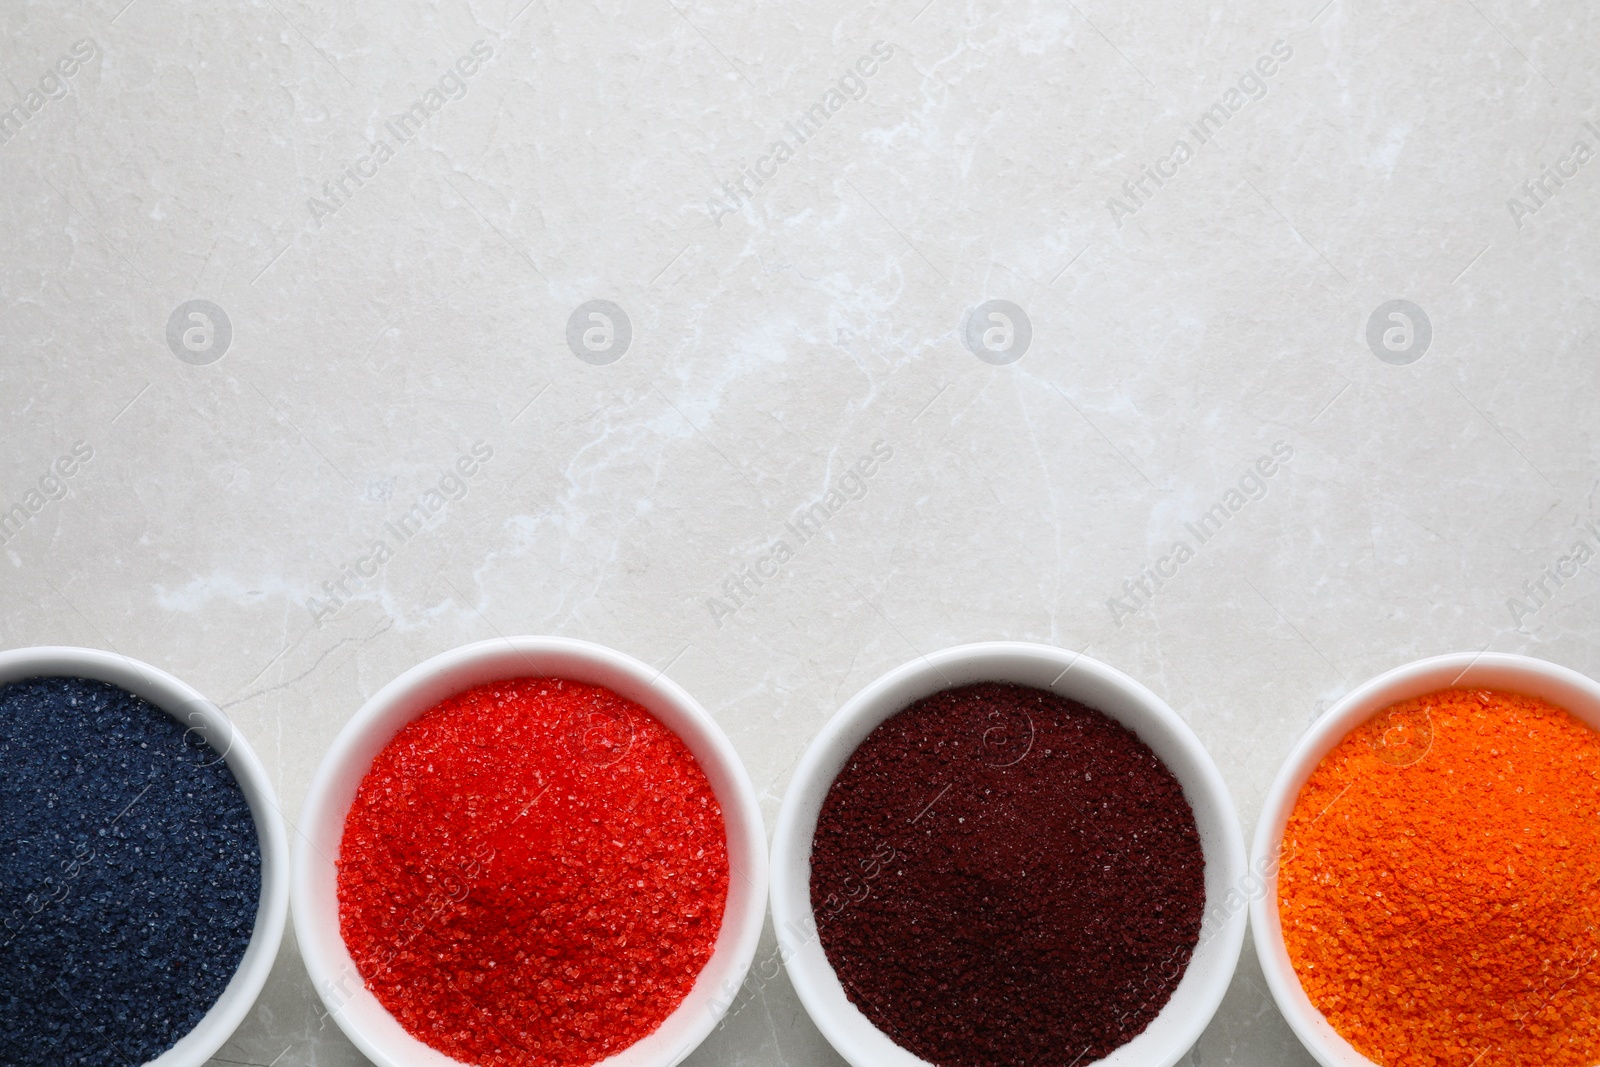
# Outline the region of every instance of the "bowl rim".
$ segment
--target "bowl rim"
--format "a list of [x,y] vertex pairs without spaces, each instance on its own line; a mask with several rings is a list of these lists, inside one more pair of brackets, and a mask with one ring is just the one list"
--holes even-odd
[[[1226,902],[1207,901],[1204,933],[1189,966],[1202,986],[1184,1015],[1173,1014],[1168,1047],[1138,1050],[1140,1067],[1171,1067],[1189,1050],[1221,1006],[1242,951],[1248,918],[1242,900],[1231,903],[1247,867],[1244,836],[1227,784],[1203,744],[1181,717],[1150,689],[1118,669],[1078,652],[1030,641],[986,641],[948,647],[911,659],[877,677],[844,703],[807,747],[786,790],[773,841],[772,909],[781,960],[805,1009],[834,1049],[854,1067],[926,1067],[926,1062],[893,1042],[851,1004],[817,943],[809,892],[810,847],[822,799],[843,763],[872,729],[922,696],[904,697],[909,685],[926,695],[977,680],[1016,681],[1002,673],[1006,660],[1061,669],[1049,685],[1021,682],[1075,699],[1075,686],[1098,686],[1112,690],[1133,708],[1139,724],[1123,719],[1120,713],[1096,707],[1152,744],[1149,730],[1182,751],[1189,769],[1186,773],[1164,760],[1183,786],[1199,823],[1204,805],[1217,832],[1206,852],[1207,864],[1218,863],[1216,886],[1229,886]],[[972,678],[954,682],[944,676],[943,667],[983,666]],[[1207,973],[1194,972],[1194,959],[1213,941],[1218,946]],[[1142,1034],[1096,1063],[1112,1062],[1142,1038]],[[860,1039],[862,1025],[871,1030],[867,1042]],[[1208,897],[1214,884],[1207,873]]]
[[[1543,697],[1600,730],[1600,684],[1579,672],[1549,661],[1517,654],[1481,651],[1443,654],[1411,661],[1390,669],[1354,688],[1319,716],[1287,755],[1264,799],[1253,837],[1250,870],[1257,887],[1250,900],[1251,927],[1258,960],[1275,1004],[1307,1051],[1324,1067],[1378,1067],[1338,1033],[1307,997],[1289,960],[1277,911],[1277,878],[1283,834],[1302,786],[1325,756],[1355,728],[1393,704],[1445,688],[1482,688],[1525,693]],[[1573,697],[1588,701],[1587,708],[1570,707]]]
[[37,677],[78,677],[107,682],[143,698],[197,734],[221,755],[249,804],[260,854],[261,887],[254,926],[244,956],[221,994],[196,1026],[145,1067],[201,1067],[229,1040],[255,1004],[277,959],[289,908],[290,852],[282,809],[268,773],[244,735],[219,706],[181,679],[148,663],[119,653],[77,646],[33,646],[0,651],[0,685]]
[[[742,870],[749,889],[743,913],[733,913],[734,895],[731,891],[716,949],[691,991],[662,1025],[685,1011],[699,1016],[679,1040],[647,1060],[633,1058],[627,1067],[677,1064],[699,1046],[718,1024],[733,1000],[702,982],[720,955],[732,986],[742,985],[754,957],[764,921],[768,866],[764,821],[748,773],[727,735],[706,709],[664,672],[616,649],[580,639],[543,635],[488,638],[447,649],[406,669],[365,700],[328,747],[313,777],[301,812],[302,831],[293,849],[291,909],[306,968],[324,1008],[352,1043],[379,1067],[412,1067],[424,1050],[442,1064],[461,1063],[405,1032],[411,1047],[397,1051],[389,1039],[373,1036],[343,1008],[363,994],[401,1031],[405,1030],[362,985],[341,937],[336,947],[324,944],[311,933],[330,904],[318,883],[329,862],[313,840],[337,803],[332,795],[344,770],[397,710],[431,687],[454,695],[479,685],[519,677],[558,677],[562,672],[539,669],[541,658],[568,658],[641,688],[650,700],[632,697],[660,721],[659,706],[691,723],[706,751],[695,754],[701,764],[709,753],[716,767],[701,766],[714,785],[718,775],[728,782],[731,796],[718,795],[729,845],[731,871]],[[378,751],[402,728],[448,695],[423,701],[382,738]],[[610,1067],[662,1032],[661,1028],[600,1062]],[[509,655],[525,660],[526,668],[507,672],[491,665]],[[736,823],[748,842],[737,862],[734,855]],[[338,836],[332,843],[336,853],[349,808],[346,802],[338,816]],[[340,984],[353,974],[359,989],[348,994]],[[356,782],[371,768],[368,756]],[[684,740],[681,731],[663,722]]]

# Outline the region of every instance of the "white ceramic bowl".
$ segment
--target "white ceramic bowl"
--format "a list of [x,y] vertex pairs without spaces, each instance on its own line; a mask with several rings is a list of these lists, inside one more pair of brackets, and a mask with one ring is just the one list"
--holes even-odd
[[1322,759],[1355,728],[1390,705],[1445,688],[1500,689],[1539,697],[1562,707],[1590,726],[1600,731],[1600,684],[1572,670],[1542,660],[1509,654],[1461,653],[1423,659],[1392,670],[1355,689],[1324,714],[1294,747],[1269,791],[1257,826],[1252,852],[1253,891],[1250,907],[1256,950],[1270,990],[1279,1009],[1306,1048],[1323,1067],[1377,1067],[1333,1029],[1303,991],[1284,944],[1278,909],[1277,875],[1283,834],[1301,788]]
[[289,848],[278,801],[266,771],[241,733],[217,706],[184,682],[151,665],[114,653],[77,647],[45,646],[0,651],[0,684],[44,676],[80,677],[112,683],[150,702],[186,727],[225,761],[246,798],[255,826],[260,852],[261,893],[251,939],[240,964],[226,988],[197,1026],[146,1067],[200,1067],[229,1039],[254,1004],[275,961],[284,928],[289,900]]
[[1109,1067],[1170,1067],[1186,1053],[1212,1018],[1229,986],[1243,943],[1247,917],[1238,888],[1246,872],[1244,839],[1231,798],[1214,762],[1188,726],[1156,694],[1119,671],[1087,657],[1051,646],[997,641],[945,649],[892,670],[859,692],[834,716],[804,754],[784,800],[773,845],[772,915],[789,977],[808,1013],[836,1050],[855,1067],[928,1067],[927,1063],[884,1035],[849,1001],[816,936],[809,887],[812,840],[825,794],[849,757],[877,726],[918,699],[951,687],[987,680],[1044,688],[1098,710],[1135,732],[1173,772],[1193,810],[1206,861],[1205,884],[1208,904],[1197,949],[1171,1000],[1144,1032],[1097,1063]]
[[604,686],[641,705],[682,740],[701,767],[721,807],[727,835],[730,881],[722,926],[712,955],[687,997],[654,1033],[602,1062],[608,1067],[668,1067],[681,1061],[711,1032],[738,990],[753,959],[764,918],[767,871],[764,827],[754,790],[733,746],[711,716],[684,690],[660,672],[627,655],[593,643],[556,637],[515,637],[484,641],[445,652],[407,671],[374,694],[341,731],[318,768],[303,810],[294,854],[293,911],[296,931],[305,965],[329,1013],[354,1044],[380,1067],[456,1067],[460,1062],[412,1037],[364,985],[339,931],[336,867],[345,821],[359,785],[377,755],[404,726],[441,701],[481,684],[521,677],[550,676]]

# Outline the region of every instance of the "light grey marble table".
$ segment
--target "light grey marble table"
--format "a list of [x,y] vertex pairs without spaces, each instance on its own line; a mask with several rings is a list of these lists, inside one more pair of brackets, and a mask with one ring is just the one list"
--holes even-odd
[[[697,0],[442,0],[438,3],[144,0],[49,4],[0,4],[0,198],[0,642],[108,647],[167,668],[221,702],[268,764],[292,822],[327,743],[372,691],[423,657],[494,634],[553,633],[600,641],[662,667],[711,709],[750,768],[770,826],[795,761],[821,724],[858,687],[919,652],[986,637],[1035,640],[1086,651],[1140,678],[1176,708],[1214,752],[1249,830],[1280,760],[1321,709],[1369,676],[1425,654],[1491,647],[1600,673],[1600,589],[1592,564],[1558,584],[1545,576],[1579,542],[1599,546],[1600,13],[1580,0],[1388,4],[1351,0],[1201,4],[921,0],[776,6]],[[215,1063],[339,1067],[366,1062],[320,1014],[291,933],[261,1002]],[[780,977],[691,1058],[694,1065],[839,1064]],[[1229,996],[1187,1063],[1263,1067],[1310,1064],[1267,997],[1249,944]],[[847,474],[873,448],[892,454],[867,479]],[[476,448],[474,476],[447,477]],[[1271,478],[1250,472],[1278,449]]]

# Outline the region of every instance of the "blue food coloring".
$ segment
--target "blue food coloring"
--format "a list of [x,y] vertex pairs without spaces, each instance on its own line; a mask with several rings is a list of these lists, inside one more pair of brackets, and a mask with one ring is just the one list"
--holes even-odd
[[156,1058],[192,1030],[218,999],[239,966],[254,927],[261,886],[260,845],[247,800],[219,752],[226,739],[208,739],[141,698],[106,682],[74,677],[37,677],[0,686],[0,1063],[132,1067]]

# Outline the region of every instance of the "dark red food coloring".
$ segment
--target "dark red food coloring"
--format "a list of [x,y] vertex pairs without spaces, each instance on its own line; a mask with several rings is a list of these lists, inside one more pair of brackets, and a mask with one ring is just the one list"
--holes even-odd
[[681,740],[640,706],[607,689],[553,678],[522,678],[481,686],[444,701],[408,725],[381,751],[361,784],[346,823],[339,858],[338,891],[342,934],[368,988],[413,1037],[468,1064],[537,1067],[594,1064],[651,1034],[683,1000],[713,952],[727,900],[729,865],[721,809],[703,772]]
[[1094,1062],[1138,1036],[1168,1002],[1197,945],[1205,902],[1204,861],[1194,815],[1174,775],[1134,733],[1102,713],[1046,691],[995,682],[949,689],[914,703],[876,728],[850,758],[824,799],[813,842],[810,891],[822,946],[851,1002],[896,1043],[938,1067]]

